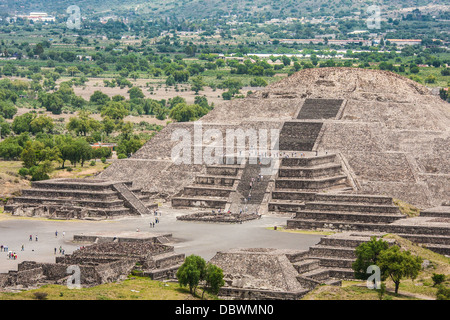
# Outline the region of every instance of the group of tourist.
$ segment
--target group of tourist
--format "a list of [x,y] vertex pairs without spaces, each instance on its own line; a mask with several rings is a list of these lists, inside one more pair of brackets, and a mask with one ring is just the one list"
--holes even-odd
[[[59,252],[61,255],[65,255],[65,249],[62,248],[62,246],[59,247]],[[57,248],[54,248],[54,254],[58,253],[57,252]]]
[[[55,237],[58,237],[58,232],[56,229],[55,233]],[[63,239],[65,236],[65,231],[63,231]]]
[[3,252],[7,252],[8,250],[8,246],[6,245],[0,245],[0,251]]
[[155,228],[155,224],[158,224],[160,221],[158,217],[155,216],[159,216],[157,215],[161,216],[162,215],[160,211],[157,209],[155,209],[154,212],[154,217],[155,215],[154,221],[152,222],[150,222],[150,228]]
[[15,252],[9,251],[8,254],[8,259],[13,260],[17,260],[17,253]]

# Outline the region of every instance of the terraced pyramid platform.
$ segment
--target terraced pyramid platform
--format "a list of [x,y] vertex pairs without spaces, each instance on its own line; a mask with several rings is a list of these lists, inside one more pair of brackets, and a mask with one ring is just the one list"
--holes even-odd
[[32,182],[32,189],[22,190],[22,195],[14,198],[13,203],[5,206],[5,211],[10,212],[15,215],[28,216],[39,216],[58,219],[108,219],[131,215],[138,216],[147,215],[158,206],[150,201],[149,196],[142,192],[141,188],[133,188],[131,181],[114,181],[99,179],[54,179],[50,180]]

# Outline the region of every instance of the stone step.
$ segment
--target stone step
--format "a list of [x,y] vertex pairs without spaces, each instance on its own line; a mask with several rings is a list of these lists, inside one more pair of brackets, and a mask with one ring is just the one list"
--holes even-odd
[[388,213],[401,215],[398,207],[393,205],[387,205],[365,204],[347,202],[343,203],[321,202],[315,201],[313,202],[305,202],[305,210],[324,211],[344,211],[353,212],[376,213]]
[[285,201],[276,201],[272,200],[272,201],[268,203],[268,209],[269,211],[282,212],[297,212],[302,209],[304,205],[303,204],[302,202],[290,201],[289,202]]
[[430,227],[420,226],[403,225],[376,223],[363,223],[344,221],[324,221],[301,219],[292,219],[287,221],[287,228],[290,229],[315,230],[328,230],[351,231],[356,231],[379,232],[401,234],[413,234],[436,235],[446,235],[450,234],[450,227],[436,227],[428,226]]
[[305,209],[297,212],[294,219],[300,219],[304,220],[315,219],[322,221],[328,221],[332,223],[336,221],[343,222],[349,221],[350,222],[358,222],[362,223],[366,222],[371,223],[391,223],[395,221],[407,217],[399,215],[386,213],[369,213],[347,212],[331,212],[327,211],[309,210]]
[[324,257],[310,256],[309,258],[319,261],[319,265],[322,267],[331,268],[340,268],[351,269],[352,265],[355,260],[355,259],[344,258],[338,257]]
[[430,244],[425,243],[423,246],[432,251],[438,253],[442,255],[450,256],[450,245],[436,244]]
[[398,234],[399,236],[416,243],[438,244],[446,245],[450,245],[450,234],[447,236],[428,235],[416,234]]
[[92,208],[84,207],[81,209],[86,210],[86,212],[88,217],[114,217],[124,215],[131,215],[132,213],[130,209],[125,207],[119,208],[104,209]]
[[340,164],[330,163],[332,164],[323,164],[318,166],[310,167],[299,167],[295,166],[287,167],[279,167],[278,177],[309,178],[317,178],[326,176],[339,174],[342,173],[342,168]]
[[300,157],[282,158],[281,163],[281,167],[297,166],[306,167],[320,165],[334,162],[336,157],[336,154],[327,154],[329,155],[324,155],[309,157]]
[[308,256],[311,257],[332,257],[350,259],[355,259],[356,257],[354,248],[343,247],[331,246],[319,245],[315,245],[310,248]]
[[355,248],[361,244],[370,241],[370,236],[365,237],[357,236],[346,237],[329,235],[331,236],[322,237],[319,243],[320,245],[331,246],[337,246],[342,247]]
[[312,150],[322,128],[323,124],[322,122],[286,121],[280,131],[279,142],[279,150],[300,151],[312,151]]
[[316,192],[306,191],[300,191],[296,189],[274,189],[271,194],[272,201],[273,200],[286,200],[307,201],[313,201],[315,198]]
[[122,183],[114,183],[113,185],[114,191],[115,189],[118,193],[118,197],[124,201],[124,205],[128,208],[130,209],[133,214],[141,215],[148,215],[151,213],[150,212],[144,203],[140,201],[138,197],[132,192],[130,190],[126,184]]
[[193,186],[188,186],[184,188],[183,192],[183,196],[203,196],[220,197],[224,198],[229,197],[230,193],[234,191],[233,188],[227,187],[214,186],[196,185],[191,185]]
[[43,189],[34,188],[30,189],[26,189],[22,190],[22,196],[49,198],[59,198],[64,199],[68,198],[87,199],[93,199],[109,201],[110,200],[117,199],[117,192],[112,190],[104,191],[97,191],[75,190],[69,190]]
[[218,198],[210,197],[174,197],[171,199],[172,207],[191,207],[224,209],[229,199],[222,198],[216,197]]
[[371,231],[380,232],[387,224],[362,223],[346,221],[321,221],[310,219],[291,219],[287,221],[287,228],[306,230],[321,230],[354,231]]
[[96,208],[108,208],[123,207],[124,201],[119,199],[109,201],[87,200],[80,199],[74,198],[70,199],[52,198],[44,198],[28,197],[24,197],[20,196],[14,198],[14,204],[21,205],[27,205],[31,206],[36,205],[56,205],[60,206],[67,205],[71,205],[87,207]]
[[206,171],[207,175],[232,176],[237,176],[239,171],[242,167],[239,165],[214,165],[212,166],[207,166]]
[[144,202],[144,205],[148,208],[146,209],[150,210],[150,214],[159,207],[157,203],[149,202]]
[[346,268],[336,268],[334,267],[329,269],[329,274],[331,278],[342,279],[354,279],[354,272],[352,269]]
[[323,282],[324,285],[335,286],[341,286],[342,284],[342,280],[336,279],[329,279]]
[[157,269],[166,268],[176,265],[182,264],[184,261],[185,256],[184,254],[180,254],[173,252],[167,252],[169,253],[164,253],[153,256],[153,259]]
[[294,268],[296,269],[298,273],[302,274],[313,270],[319,268],[319,260],[316,260],[308,259],[306,260],[305,260],[293,263]]
[[294,252],[286,253],[286,255],[290,262],[293,263],[301,261],[307,256],[308,252],[308,250],[300,250]]
[[450,218],[450,206],[438,206],[440,207],[436,207],[424,210],[420,212],[420,216],[423,217],[443,217]]
[[314,201],[323,202],[337,202],[341,203],[343,202],[360,203],[371,204],[388,205],[392,205],[392,198],[385,196],[370,195],[348,194],[337,194],[321,193],[317,193]]
[[233,186],[235,180],[239,180],[239,178],[233,176],[207,175],[197,175],[195,178],[195,183],[198,184],[208,185],[212,185]]
[[346,175],[337,175],[337,176],[322,178],[311,179],[287,178],[277,178],[275,182],[275,188],[280,189],[284,188],[293,189],[314,189],[318,190],[344,183],[347,179]]
[[301,274],[301,276],[315,280],[321,282],[325,280],[329,280],[330,277],[329,270],[325,268],[318,268],[311,271],[306,272]]
[[179,264],[168,267],[149,270],[145,270],[143,273],[144,276],[148,276],[149,277],[153,280],[162,280],[167,279],[176,278],[176,273],[179,268],[182,264],[181,263]]
[[[74,190],[98,192],[108,191],[111,190],[111,182],[106,180],[94,179],[78,179],[78,181],[73,179],[63,179],[56,179],[39,181],[35,181],[31,183],[33,189],[41,189],[62,190]],[[122,181],[130,187],[132,186],[132,182],[128,181]]]

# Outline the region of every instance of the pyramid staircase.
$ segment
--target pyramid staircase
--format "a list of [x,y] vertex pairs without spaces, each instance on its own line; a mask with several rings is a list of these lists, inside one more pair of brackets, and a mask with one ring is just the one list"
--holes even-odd
[[206,173],[204,174],[197,175],[193,184],[186,187],[171,199],[172,207],[180,207],[184,208],[188,207],[201,208],[225,209],[227,207],[231,193],[235,192],[237,186],[241,177],[243,168],[245,164],[229,164],[224,160],[224,164],[210,165],[206,166]]
[[[275,186],[271,193],[271,199],[269,203],[269,211],[284,212],[296,212],[301,209],[306,201],[312,201],[317,193],[325,191],[334,192],[341,192],[350,189],[347,184],[347,177],[343,172],[341,163],[337,163],[336,154],[325,154],[325,155],[298,157],[288,157],[282,158],[278,173],[275,179]],[[296,154],[301,155],[298,151]]]

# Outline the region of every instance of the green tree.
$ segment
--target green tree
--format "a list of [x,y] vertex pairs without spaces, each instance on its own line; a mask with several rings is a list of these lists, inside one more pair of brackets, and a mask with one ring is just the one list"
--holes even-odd
[[36,134],[42,132],[52,132],[54,125],[53,119],[47,116],[43,115],[32,120],[29,125],[31,133]]
[[11,130],[11,127],[9,123],[1,116],[0,117],[0,139],[5,137],[10,134]]
[[389,245],[387,242],[382,239],[377,240],[377,237],[371,237],[370,241],[360,244],[355,250],[356,259],[354,263],[353,261],[352,267],[356,279],[366,280],[370,275],[366,273],[367,269],[370,265],[377,265],[379,257],[382,251],[388,249]]
[[76,66],[75,66],[69,66],[67,69],[67,71],[73,78],[74,74],[81,72],[80,71]]
[[185,103],[179,103],[170,111],[169,116],[170,118],[179,122],[195,121],[204,115],[208,113],[209,110],[201,106],[196,104],[192,105],[188,105]]
[[112,133],[113,133],[116,127],[115,121],[110,118],[109,116],[105,116],[101,122],[102,126],[102,131],[106,133],[107,137],[108,136]]
[[433,273],[432,279],[433,283],[433,286],[437,286],[443,283],[444,282],[446,277],[445,274],[439,274]]
[[121,120],[129,114],[129,110],[125,107],[125,103],[123,102],[109,101],[101,110],[101,115],[104,119],[104,117],[108,117],[116,121],[116,123],[120,120]]
[[386,277],[390,277],[395,285],[395,293],[397,294],[401,280],[407,278],[415,279],[418,275],[421,268],[422,259],[417,256],[413,256],[410,251],[401,251],[399,246],[395,245],[381,252],[378,258],[378,265],[382,273]]
[[90,102],[97,105],[104,105],[111,100],[108,95],[105,94],[100,91],[95,91],[90,97]]
[[205,84],[203,80],[203,77],[199,76],[195,76],[197,77],[192,78],[192,83],[191,90],[195,92],[196,96],[199,92],[199,91],[203,90],[203,88]]
[[12,124],[12,130],[13,130],[15,134],[20,134],[26,132],[31,132],[30,123],[34,120],[36,116],[34,114],[30,113],[25,113],[25,114],[18,116],[15,117]]
[[209,263],[206,265],[204,279],[205,283],[203,292],[202,293],[202,299],[203,299],[205,291],[207,291],[215,295],[217,295],[220,289],[225,283],[223,279],[223,270],[215,265]]
[[[6,119],[13,119],[14,115],[17,113],[17,109],[11,101],[0,100],[0,116],[1,116]],[[7,98],[0,93],[0,99],[5,99]]]
[[263,87],[267,86],[267,82],[263,79],[259,77],[257,77],[253,79],[250,82],[250,86],[255,87]]
[[136,87],[132,87],[132,88],[128,90],[129,96],[130,96],[130,100],[144,98],[145,96],[140,88]]
[[100,122],[90,117],[90,112],[83,110],[78,112],[78,117],[71,117],[67,125],[67,130],[75,132],[76,136],[81,134],[84,136],[94,131],[99,130],[101,126]]
[[205,275],[206,263],[204,259],[199,256],[193,255],[189,255],[191,256],[186,257],[184,262],[177,271],[176,276],[181,287],[188,286],[191,294],[195,295],[195,291],[200,281],[204,279]]
[[437,300],[450,300],[450,288],[445,287],[444,285],[440,285],[436,294]]

